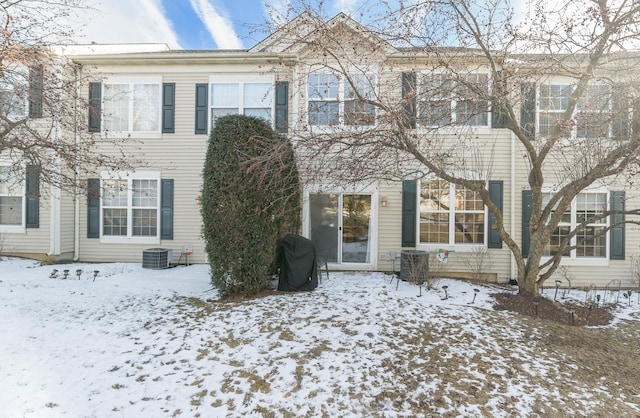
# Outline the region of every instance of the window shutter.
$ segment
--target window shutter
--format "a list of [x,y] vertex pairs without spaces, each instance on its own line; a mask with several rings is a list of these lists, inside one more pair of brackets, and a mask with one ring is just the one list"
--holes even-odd
[[28,165],[26,168],[26,188],[25,192],[26,202],[26,228],[39,228],[39,186],[40,166]]
[[520,125],[529,140],[535,140],[536,107],[536,88],[534,83],[521,83],[521,98]]
[[[625,260],[625,224],[620,222],[625,222],[625,216],[623,212],[619,214],[612,214],[610,217],[610,221],[612,226],[610,230],[610,259],[615,260]],[[612,191],[610,198],[610,209],[613,211],[625,211],[625,191]],[[620,223],[619,226],[615,224]]]
[[288,91],[289,81],[280,81],[276,82],[275,93],[275,128],[277,132],[282,133],[287,133],[288,129]]
[[529,229],[532,212],[532,192],[528,190],[523,190],[522,193],[522,243],[521,248],[523,257],[527,259],[528,255],[530,246],[530,233]]
[[175,133],[175,83],[163,83],[162,112],[162,133]]
[[88,128],[90,132],[100,132],[101,128],[101,102],[102,84],[99,82],[90,82],[89,85],[89,107],[88,124]]
[[404,180],[402,184],[402,227],[401,231],[402,235],[401,242],[401,247],[415,247],[416,243],[416,228],[417,186],[417,180]]
[[88,179],[87,184],[87,238],[99,238],[100,234],[100,179]]
[[[492,106],[492,111],[491,115],[492,121],[492,127],[497,129],[506,128],[506,119],[505,114],[499,105],[496,104],[494,99],[494,103]],[[496,78],[493,84],[493,97],[502,97],[507,95],[507,90],[506,81],[503,76],[505,74],[501,71],[496,72]]]
[[43,67],[40,63],[30,67],[29,72],[29,118],[41,118],[43,115],[43,100],[44,74]]
[[196,84],[196,95],[195,118],[195,134],[207,134],[207,122],[208,88],[209,88],[208,84]]
[[402,100],[405,114],[404,125],[407,128],[416,128],[416,72],[402,72]]
[[[503,209],[503,181],[489,181],[489,193],[491,201],[498,207],[501,212]],[[488,219],[489,223],[488,242],[488,248],[502,248],[502,241],[497,232],[492,226],[496,221],[496,217],[493,212],[489,211]]]
[[612,127],[612,138],[615,140],[624,140],[629,138],[629,125],[630,121],[629,106],[629,99],[628,95],[629,87],[619,84],[612,87],[612,110],[613,114]]
[[173,195],[174,187],[174,179],[161,179],[161,239],[173,240],[173,203],[174,199]]

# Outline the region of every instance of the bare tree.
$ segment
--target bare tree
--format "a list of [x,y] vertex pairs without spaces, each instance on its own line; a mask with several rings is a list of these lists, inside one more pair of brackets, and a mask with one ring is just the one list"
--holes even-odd
[[88,99],[79,96],[79,87],[89,73],[54,52],[52,46],[68,42],[73,35],[72,16],[86,6],[85,2],[78,0],[0,0],[0,164],[2,168],[0,174],[4,183],[20,183],[24,180],[25,166],[32,166],[37,170],[40,182],[61,187],[69,191],[73,191],[83,173],[96,167],[125,170],[131,167],[130,160],[122,152],[120,146],[124,139],[107,139],[87,131],[87,120],[89,113]]
[[[434,179],[458,186],[481,201],[491,214],[491,226],[515,258],[520,294],[533,296],[560,265],[562,257],[601,237],[623,223],[635,222],[636,208],[625,208],[625,196],[613,195],[614,205],[605,206],[606,198],[593,209],[583,211],[570,227],[562,225],[563,217],[579,194],[593,186],[628,184],[637,173],[640,142],[640,115],[629,110],[634,107],[640,54],[634,51],[640,39],[640,4],[630,0],[563,0],[550,9],[546,1],[531,1],[517,17],[507,0],[472,1],[468,0],[401,1],[394,8],[387,2],[374,2],[371,9],[359,9],[356,17],[366,28],[345,16],[324,20],[322,3],[298,2],[300,16],[280,28],[279,45],[290,45],[282,50],[298,54],[298,90],[309,103],[290,130],[300,157],[301,174],[311,181],[361,182],[371,180]],[[525,179],[520,186],[527,194],[526,208],[530,215],[522,243],[508,226],[501,208],[492,200],[486,184],[496,169],[500,140],[477,134],[477,125],[500,127],[524,163]],[[337,76],[337,82],[323,79],[323,71]],[[553,83],[553,77],[563,77],[562,86]]]

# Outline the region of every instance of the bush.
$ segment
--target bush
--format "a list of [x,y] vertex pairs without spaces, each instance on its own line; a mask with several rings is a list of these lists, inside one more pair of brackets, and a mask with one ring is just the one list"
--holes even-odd
[[239,293],[247,295],[254,294],[268,287],[270,276],[276,273],[280,240],[288,232],[298,232],[300,225],[300,185],[291,144],[285,138],[281,137],[262,119],[240,115],[228,115],[217,119],[210,136],[203,174],[202,202],[203,234],[211,270],[212,285],[218,289],[222,298]]

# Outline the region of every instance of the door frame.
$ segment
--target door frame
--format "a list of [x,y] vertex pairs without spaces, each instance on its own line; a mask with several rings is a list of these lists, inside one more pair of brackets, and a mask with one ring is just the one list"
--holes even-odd
[[[362,186],[358,185],[349,187],[330,185],[306,185],[303,190],[302,231],[302,235],[307,238],[310,238],[310,194],[335,194],[346,195],[352,194],[371,195],[371,209],[369,225],[370,230],[369,263],[338,263],[332,262],[328,263],[329,267],[334,270],[377,270],[378,228],[378,219],[379,193],[377,185],[372,185]],[[342,227],[342,214],[340,211],[338,219]],[[339,250],[341,250],[341,243],[342,239],[340,239]]]

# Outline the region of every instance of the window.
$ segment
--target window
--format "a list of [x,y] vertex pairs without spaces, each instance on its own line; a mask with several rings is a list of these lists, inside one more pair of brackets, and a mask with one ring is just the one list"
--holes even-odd
[[23,219],[24,185],[23,181],[14,174],[9,166],[0,166],[0,226],[23,226]]
[[7,116],[11,120],[18,120],[28,117],[28,69],[24,65],[8,63],[3,70],[3,76],[0,80],[0,113]]
[[147,237],[158,238],[159,203],[159,179],[143,178],[130,178],[126,179],[102,179],[102,237],[142,238]]
[[489,92],[488,87],[488,76],[484,74],[467,74],[459,81],[454,80],[450,74],[440,73],[436,73],[423,76],[419,90],[419,123],[424,126],[444,126],[452,124],[474,126],[488,126],[489,122],[488,105],[486,98]]
[[211,85],[211,122],[213,126],[218,117],[230,114],[242,114],[261,118],[270,123],[272,119],[273,97],[273,84],[270,80],[269,82],[213,82]]
[[102,96],[104,100],[103,109],[103,131],[116,135],[123,135],[130,134],[135,136],[160,135],[161,125],[161,80],[139,80],[128,82],[111,79],[104,82]]
[[[607,192],[586,192],[578,195],[564,213],[558,226],[555,230],[545,251],[545,255],[550,256],[557,254],[561,241],[581,223],[605,212],[607,207]],[[588,223],[571,241],[572,246],[577,245],[576,249],[563,253],[563,257],[578,258],[606,258],[607,236],[605,232],[607,227],[607,219],[603,218]],[[553,194],[546,194],[543,204],[547,204],[551,198]]]
[[373,99],[375,95],[375,76],[371,74],[358,74],[350,75],[352,83],[331,73],[311,73],[308,77],[308,120],[310,125],[317,126],[329,126],[341,124],[349,126],[371,126],[375,124],[375,106],[358,99],[358,95],[365,99]]
[[566,123],[566,126],[561,126],[563,117],[569,106],[569,99],[574,87],[570,85],[550,85],[540,85],[538,121],[540,135],[544,137],[552,137],[557,127],[560,133],[575,138],[583,138],[590,139],[610,137],[612,116],[611,101],[612,94],[610,84],[593,84],[588,86],[583,94],[578,100],[571,123]]
[[457,244],[476,244],[485,245],[485,208],[481,198],[478,193],[463,187],[452,184],[444,180],[423,180],[420,184],[420,198],[419,229],[420,243],[426,244],[435,243],[452,245]]

